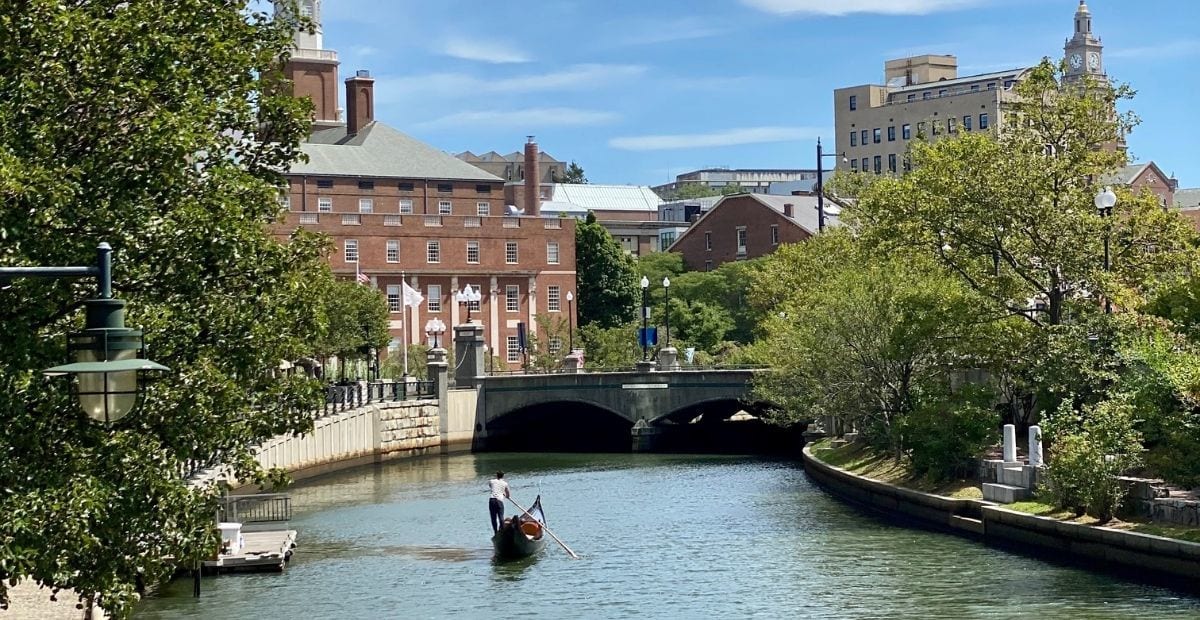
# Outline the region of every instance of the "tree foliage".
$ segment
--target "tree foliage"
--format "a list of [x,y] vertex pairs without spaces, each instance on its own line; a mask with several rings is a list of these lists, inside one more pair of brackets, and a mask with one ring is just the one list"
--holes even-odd
[[562,180],[563,183],[574,184],[587,184],[589,181],[586,176],[583,168],[573,161],[571,161],[564,172],[564,177]]
[[372,351],[382,349],[390,342],[389,323],[389,313],[386,300],[379,290],[365,286],[351,280],[330,280],[322,300],[324,304],[323,312],[327,318],[327,327],[317,345],[316,353],[323,358],[335,356],[342,362],[357,358],[366,359]]
[[578,293],[578,319],[581,327],[595,323],[603,328],[614,327],[633,318],[640,299],[640,293],[635,275],[635,262],[612,237],[610,233],[596,221],[594,214],[589,213],[585,221],[576,226],[576,254]]
[[114,290],[129,303],[128,324],[145,328],[150,355],[173,371],[151,387],[143,407],[111,429],[87,423],[63,384],[44,378],[39,370],[65,361],[64,335],[81,327],[80,301],[94,296],[94,282],[23,279],[0,291],[0,421],[0,541],[0,585],[21,577],[79,591],[119,617],[129,614],[139,579],[154,584],[171,573],[168,558],[185,563],[209,555],[215,544],[211,491],[192,491],[182,477],[187,464],[222,459],[251,474],[246,446],[283,432],[302,432],[312,426],[307,411],[319,404],[319,386],[299,376],[276,377],[278,364],[311,352],[325,317],[310,306],[319,295],[325,242],[302,233],[282,244],[267,229],[279,216],[280,173],[296,158],[310,112],[280,84],[276,61],[290,46],[294,24],[278,22],[241,2],[214,3],[201,0],[68,3],[26,0],[4,2],[0,17],[0,199],[0,265],[91,265],[99,240],[115,247]]

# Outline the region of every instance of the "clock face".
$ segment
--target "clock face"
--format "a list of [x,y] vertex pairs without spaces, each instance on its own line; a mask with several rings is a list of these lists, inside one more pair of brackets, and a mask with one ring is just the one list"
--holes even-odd
[[1081,55],[1077,53],[1071,55],[1069,61],[1072,68],[1079,69],[1082,65],[1083,60]]
[[1098,70],[1100,66],[1100,55],[1095,52],[1091,52],[1088,56],[1088,65],[1090,69],[1094,70]]

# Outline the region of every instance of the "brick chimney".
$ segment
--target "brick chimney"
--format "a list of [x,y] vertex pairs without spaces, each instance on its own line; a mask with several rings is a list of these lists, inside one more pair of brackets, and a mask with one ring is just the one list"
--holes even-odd
[[348,135],[354,135],[374,121],[373,81],[368,70],[358,70],[355,76],[345,80],[346,88],[346,126]]
[[524,154],[524,172],[525,200],[524,209],[525,215],[534,216],[540,216],[540,161],[538,145],[534,136],[527,136]]
[[790,203],[785,203],[783,206],[783,213],[786,217],[790,218],[794,218],[794,204]]

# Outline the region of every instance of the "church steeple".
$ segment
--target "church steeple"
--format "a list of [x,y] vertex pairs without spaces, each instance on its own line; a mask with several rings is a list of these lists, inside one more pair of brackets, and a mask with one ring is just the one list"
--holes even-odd
[[276,15],[284,16],[296,6],[302,19],[306,19],[313,28],[311,32],[306,28],[298,28],[294,35],[294,48],[284,68],[285,76],[292,82],[294,94],[298,97],[311,99],[314,108],[313,129],[318,130],[344,125],[338,105],[338,56],[336,51],[324,49],[321,16],[321,0],[298,0],[294,2],[275,0]]
[[1065,58],[1067,62],[1067,77],[1077,77],[1085,74],[1099,77],[1104,75],[1102,59],[1102,44],[1099,38],[1094,35],[1092,28],[1092,15],[1085,0],[1080,0],[1074,16],[1074,34],[1064,45]]

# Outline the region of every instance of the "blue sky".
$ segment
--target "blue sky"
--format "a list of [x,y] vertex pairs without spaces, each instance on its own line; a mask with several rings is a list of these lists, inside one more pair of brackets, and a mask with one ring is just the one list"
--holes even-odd
[[[1064,40],[1071,35],[1075,0],[514,0],[324,0],[325,47],[340,52],[342,77],[367,68],[376,79],[376,118],[448,152],[519,151],[527,134],[536,135],[542,149],[559,159],[579,162],[593,183],[659,184],[684,171],[711,166],[781,168],[813,168],[815,138],[833,144],[833,88],[882,81],[884,60],[919,53],[956,54],[961,75],[1026,66],[1045,56],[1060,57]],[[1200,187],[1200,131],[1194,108],[1200,71],[1200,2],[1189,0],[1092,0],[1093,28],[1104,44],[1107,74],[1139,91],[1130,107],[1144,120],[1129,139],[1130,152],[1137,161],[1153,160],[1184,187]]]

